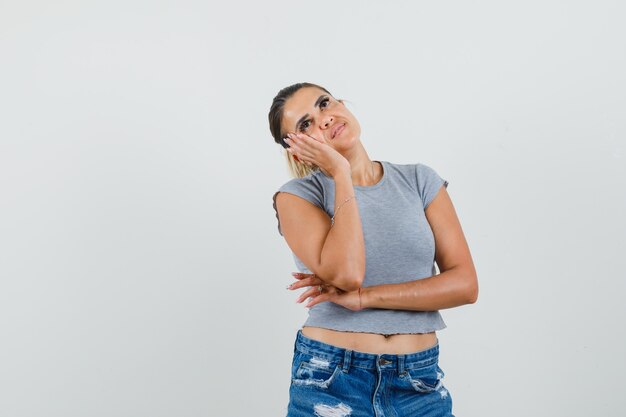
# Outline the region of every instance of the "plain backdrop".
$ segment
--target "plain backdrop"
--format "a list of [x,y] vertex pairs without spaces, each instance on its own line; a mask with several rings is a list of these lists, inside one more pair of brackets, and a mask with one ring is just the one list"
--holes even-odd
[[184,1],[1,1],[0,8],[0,417],[285,416],[294,338],[308,311],[294,302],[299,292],[285,291],[296,265],[285,241],[279,234],[270,196],[290,178],[281,148],[270,135],[266,116],[273,96],[283,87],[301,81],[319,83],[344,100],[362,125],[362,140],[371,158],[399,163],[426,163],[446,179],[478,272],[480,291],[478,303],[441,311],[448,328],[438,333],[441,345],[440,360],[457,417],[619,415],[626,406],[622,388],[625,371],[626,169],[626,7],[621,1],[402,1],[230,2]]

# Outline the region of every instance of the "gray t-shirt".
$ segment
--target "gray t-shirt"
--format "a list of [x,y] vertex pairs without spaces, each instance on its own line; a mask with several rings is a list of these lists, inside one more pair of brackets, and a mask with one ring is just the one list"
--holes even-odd
[[[447,187],[448,182],[440,177],[435,170],[424,164],[396,164],[380,160],[383,168],[383,177],[378,183],[371,186],[354,186],[356,199],[352,201],[357,203],[362,224],[366,251],[366,272],[362,287],[411,281],[435,275],[435,245],[433,233],[424,211],[436,195],[442,185]],[[310,308],[308,317],[303,326],[312,326],[344,331],[365,332],[384,334],[409,333],[426,333],[447,328],[438,311],[421,311],[367,308],[360,311],[353,311],[332,302],[322,302]],[[282,185],[273,197],[274,207],[276,211],[275,197],[278,192],[287,192],[301,197],[321,208],[330,216],[334,216],[335,186],[333,178],[318,170],[302,178],[294,178]],[[306,273],[312,273],[302,261],[292,252],[298,271]],[[278,231],[282,235],[279,220]]]

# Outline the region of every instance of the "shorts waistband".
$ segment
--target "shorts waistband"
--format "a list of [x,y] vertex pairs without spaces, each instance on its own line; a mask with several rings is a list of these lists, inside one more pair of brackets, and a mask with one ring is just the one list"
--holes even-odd
[[294,347],[294,352],[298,351],[304,353],[312,355],[319,359],[330,363],[341,364],[345,369],[354,366],[361,368],[370,369],[398,368],[399,373],[403,373],[405,369],[410,369],[424,367],[438,362],[439,350],[439,339],[433,347],[418,351],[404,354],[395,354],[385,353],[379,354],[364,352],[348,349],[333,345],[309,338],[302,334],[302,330],[298,330],[295,340]]

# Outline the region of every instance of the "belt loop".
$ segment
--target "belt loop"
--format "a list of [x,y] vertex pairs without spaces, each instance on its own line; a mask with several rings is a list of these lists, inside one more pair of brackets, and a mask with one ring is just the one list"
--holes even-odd
[[348,373],[350,367],[352,350],[348,349],[345,349],[343,362],[342,369],[343,373]]
[[398,354],[398,363],[397,361],[398,369],[398,373],[399,375],[403,375],[405,371],[404,366],[405,360],[405,356],[404,354],[400,354],[399,356]]

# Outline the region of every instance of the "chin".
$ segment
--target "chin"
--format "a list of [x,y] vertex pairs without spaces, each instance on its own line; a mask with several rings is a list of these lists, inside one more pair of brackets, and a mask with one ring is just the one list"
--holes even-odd
[[359,140],[357,136],[353,135],[352,136],[348,136],[341,138],[340,143],[342,147],[347,148],[351,147],[355,144],[359,142]]

